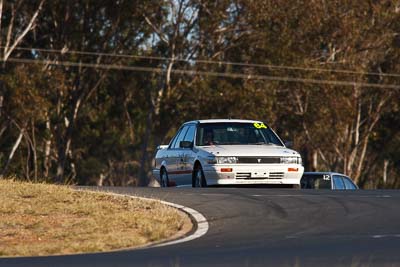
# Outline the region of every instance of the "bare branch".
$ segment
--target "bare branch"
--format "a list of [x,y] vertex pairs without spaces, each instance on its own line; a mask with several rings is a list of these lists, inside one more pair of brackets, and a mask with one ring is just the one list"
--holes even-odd
[[6,44],[4,48],[4,51],[3,58],[5,58],[5,54],[7,53],[7,48],[9,47],[11,40],[11,36],[14,22],[15,16],[15,7],[13,3],[11,6],[11,17],[8,29],[6,40]]
[[161,30],[154,25],[147,16],[144,15],[145,20],[150,27],[152,27],[152,28],[157,34],[161,40],[167,44],[169,44],[168,40],[161,31]]
[[[23,32],[17,38],[9,49],[7,49],[9,46],[9,41],[11,40],[7,40],[8,45],[7,43],[5,50],[5,53],[3,59],[5,61],[7,61],[8,58],[17,45],[19,44],[28,32],[32,29],[36,19],[39,14],[39,13],[41,10],[45,0],[41,0],[41,1],[36,11],[32,17],[30,21]],[[12,20],[14,20],[15,14],[15,9],[12,18]],[[10,27],[12,27],[12,23],[11,22]]]
[[[0,31],[1,33],[2,26],[1,28],[2,24],[2,20],[3,4],[3,0],[0,0]],[[2,36],[0,33],[0,45],[2,44]]]
[[86,102],[97,89],[100,86],[107,76],[108,72],[108,70],[107,70],[103,72],[95,85],[90,89],[85,98],[85,100]]
[[4,133],[8,127],[9,122],[8,124],[8,122],[4,124],[0,130],[0,139],[1,137]]

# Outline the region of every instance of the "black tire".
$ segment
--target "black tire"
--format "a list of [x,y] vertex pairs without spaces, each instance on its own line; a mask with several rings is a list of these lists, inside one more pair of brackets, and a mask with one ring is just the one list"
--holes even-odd
[[168,187],[169,185],[169,181],[168,174],[165,168],[162,168],[160,172],[160,187]]
[[192,187],[207,187],[207,183],[201,165],[197,165],[193,171],[192,180]]

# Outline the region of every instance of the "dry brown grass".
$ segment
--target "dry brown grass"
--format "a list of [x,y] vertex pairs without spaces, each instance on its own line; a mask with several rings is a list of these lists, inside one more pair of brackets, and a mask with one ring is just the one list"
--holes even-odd
[[25,183],[8,180],[0,180],[0,256],[25,256],[63,254],[86,252],[99,252],[131,247],[136,247],[163,240],[191,231],[192,225],[189,217],[185,214],[156,201],[149,201],[109,195],[98,193],[77,191],[64,186]]

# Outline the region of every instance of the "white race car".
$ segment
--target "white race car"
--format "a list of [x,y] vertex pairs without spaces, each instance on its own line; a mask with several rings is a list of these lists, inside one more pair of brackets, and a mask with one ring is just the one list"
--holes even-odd
[[261,121],[224,119],[215,119],[211,120],[204,120],[190,121],[183,124],[169,144],[159,146],[155,158],[155,163],[153,174],[163,188],[172,184],[179,185],[190,184],[194,187],[204,187],[208,185],[265,184],[285,184],[299,186],[304,169],[301,157],[299,153],[286,147],[274,131]]

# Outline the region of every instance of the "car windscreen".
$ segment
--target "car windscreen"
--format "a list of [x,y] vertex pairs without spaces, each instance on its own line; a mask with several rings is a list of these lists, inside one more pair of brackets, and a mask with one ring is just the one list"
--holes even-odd
[[267,126],[263,123],[241,123],[228,122],[224,123],[205,123],[199,124],[196,135],[196,146],[219,145],[228,145],[267,144],[273,144],[283,146],[283,144],[274,132]]
[[312,175],[304,175],[301,179],[301,188],[304,189],[331,189],[331,179],[330,175],[326,174],[314,174]]

